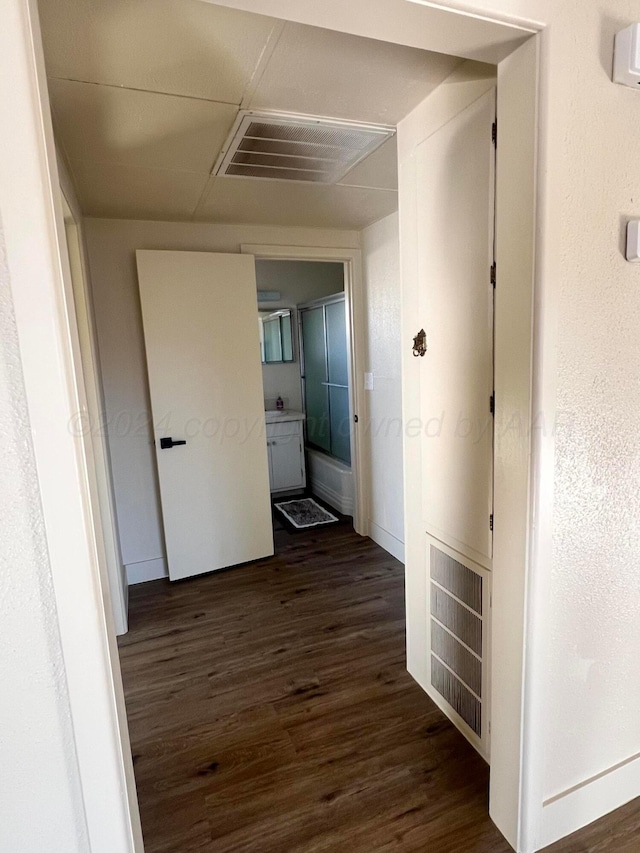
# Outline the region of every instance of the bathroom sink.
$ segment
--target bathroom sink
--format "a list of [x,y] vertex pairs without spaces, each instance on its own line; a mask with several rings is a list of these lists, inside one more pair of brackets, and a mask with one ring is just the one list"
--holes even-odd
[[304,420],[304,413],[289,409],[284,409],[280,410],[274,409],[276,410],[266,410],[265,414],[267,422],[272,422],[279,419],[296,420]]

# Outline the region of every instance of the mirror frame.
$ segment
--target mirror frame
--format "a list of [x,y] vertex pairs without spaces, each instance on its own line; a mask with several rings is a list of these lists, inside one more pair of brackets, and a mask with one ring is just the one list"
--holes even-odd
[[[288,364],[295,363],[296,359],[296,311],[295,307],[289,306],[279,306],[275,305],[268,308],[264,308],[258,305],[258,311],[260,342],[261,361],[262,365]],[[266,360],[265,343],[263,321],[273,316],[274,317],[280,316],[280,332],[281,350],[282,348],[282,322],[288,315],[291,331],[291,358],[275,360],[270,361]]]

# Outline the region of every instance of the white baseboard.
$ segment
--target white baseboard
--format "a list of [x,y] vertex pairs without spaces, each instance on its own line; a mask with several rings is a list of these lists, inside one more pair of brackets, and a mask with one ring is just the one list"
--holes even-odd
[[622,806],[640,795],[640,755],[636,755],[563,793],[544,802],[542,821],[542,836],[539,850],[567,836]]
[[312,492],[342,514],[349,516],[353,516],[354,510],[354,502],[352,498],[348,498],[322,483],[316,482],[311,482]]
[[404,564],[405,560],[405,547],[403,542],[370,519],[369,520],[369,537],[398,560]]
[[163,558],[156,559],[127,564],[125,567],[128,585],[133,585],[166,577],[168,576],[166,564]]

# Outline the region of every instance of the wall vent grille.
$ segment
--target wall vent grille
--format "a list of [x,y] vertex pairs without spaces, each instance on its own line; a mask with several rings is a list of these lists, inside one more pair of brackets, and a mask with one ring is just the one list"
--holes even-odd
[[311,116],[241,111],[211,173],[216,176],[244,177],[329,184],[335,183],[345,176],[352,168],[368,156],[395,133],[395,129],[388,126],[360,124]]
[[430,612],[431,620],[430,633],[431,685],[467,724],[478,737],[482,737],[483,636],[484,628],[482,615],[483,587],[483,577],[457,561],[431,544],[429,557],[430,571]]

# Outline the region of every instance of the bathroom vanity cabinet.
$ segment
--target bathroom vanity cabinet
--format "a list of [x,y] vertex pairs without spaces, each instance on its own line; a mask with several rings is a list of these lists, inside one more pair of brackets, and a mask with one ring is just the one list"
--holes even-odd
[[277,493],[304,489],[306,485],[306,472],[305,467],[303,427],[304,413],[285,410],[281,412],[266,412],[266,433],[271,493]]

